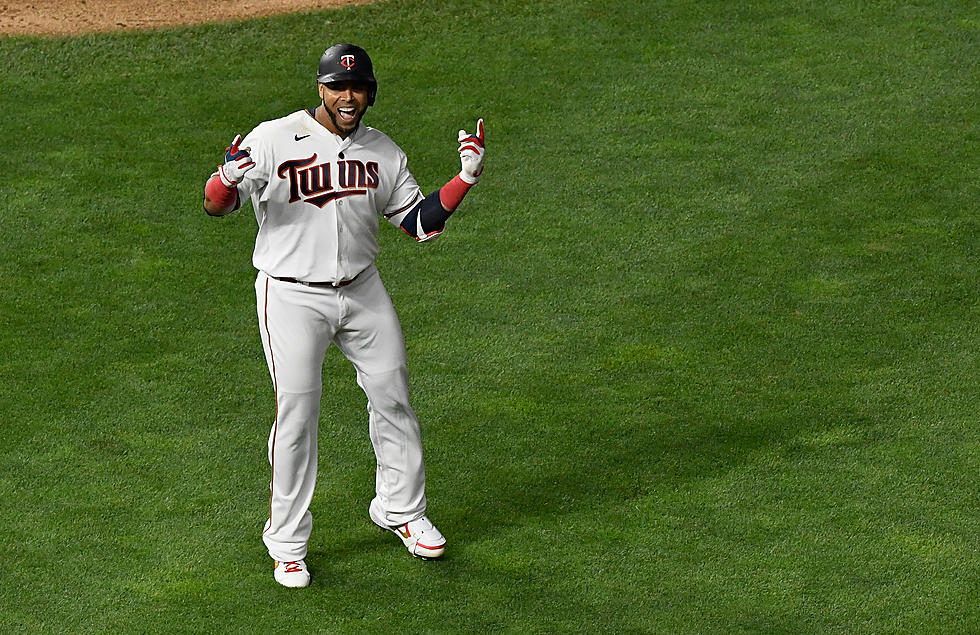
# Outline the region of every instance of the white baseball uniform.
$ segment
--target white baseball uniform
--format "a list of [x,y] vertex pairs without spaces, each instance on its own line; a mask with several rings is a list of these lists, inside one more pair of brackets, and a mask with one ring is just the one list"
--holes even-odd
[[[272,473],[270,514],[262,536],[273,560],[284,562],[304,559],[313,524],[310,509],[317,472],[317,432],[322,385],[321,374],[325,352],[333,342],[354,365],[358,383],[367,395],[370,436],[377,459],[376,494],[369,508],[373,520],[390,526],[409,522],[426,513],[425,480],[419,425],[410,405],[405,347],[399,320],[374,263],[378,250],[379,217],[386,217],[395,227],[424,196],[407,167],[406,155],[388,136],[362,124],[344,140],[315,121],[310,111],[303,110],[257,126],[241,143],[256,163],[237,186],[240,201],[250,196],[258,225],[252,264],[259,270],[255,284],[260,332],[276,398],[276,414],[268,444]],[[420,240],[437,236],[438,230]]]

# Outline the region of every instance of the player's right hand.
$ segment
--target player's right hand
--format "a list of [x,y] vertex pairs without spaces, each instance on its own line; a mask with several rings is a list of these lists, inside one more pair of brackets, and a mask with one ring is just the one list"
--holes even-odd
[[249,154],[249,148],[240,148],[241,135],[236,135],[231,145],[226,149],[225,164],[218,167],[218,173],[223,184],[227,187],[232,188],[243,179],[246,172],[256,165]]
[[477,121],[477,132],[471,135],[464,130],[459,130],[458,137],[461,166],[460,178],[472,185],[479,181],[483,171],[483,164],[485,152],[484,131],[483,118]]

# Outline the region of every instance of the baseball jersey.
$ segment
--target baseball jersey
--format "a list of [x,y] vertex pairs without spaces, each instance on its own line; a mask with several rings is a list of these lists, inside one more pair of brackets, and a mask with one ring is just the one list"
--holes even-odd
[[397,227],[412,208],[424,198],[416,181],[407,168],[407,156],[386,134],[361,124],[346,140],[332,133],[315,120],[308,110],[300,110],[282,118],[260,123],[242,140],[240,147],[248,148],[255,165],[237,186],[240,200],[250,197],[258,225],[253,260],[254,267],[274,277],[290,277],[305,281],[338,282],[351,279],[371,265],[378,253],[379,218],[383,216]]

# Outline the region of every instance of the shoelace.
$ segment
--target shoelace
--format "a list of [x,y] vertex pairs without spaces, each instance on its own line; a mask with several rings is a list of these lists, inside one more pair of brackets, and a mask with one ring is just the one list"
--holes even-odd
[[302,572],[302,566],[297,562],[286,562],[285,565],[285,573],[291,573]]

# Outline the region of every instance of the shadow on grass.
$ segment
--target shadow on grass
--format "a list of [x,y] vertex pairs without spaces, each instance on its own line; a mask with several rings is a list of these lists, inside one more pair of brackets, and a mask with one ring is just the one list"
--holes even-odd
[[[765,456],[774,454],[791,458],[807,449],[796,440],[843,425],[863,427],[871,424],[842,406],[813,408],[750,415],[733,410],[725,413],[704,411],[693,405],[687,413],[666,412],[641,421],[641,416],[571,421],[527,438],[495,466],[481,461],[473,466],[475,470],[454,477],[453,504],[440,504],[440,517],[465,530],[470,539],[479,539],[503,529],[524,524],[531,518],[547,521],[609,505],[625,504],[651,494],[678,490],[695,481],[718,477],[743,468]],[[537,421],[534,417],[507,422],[505,429],[534,430]],[[481,449],[473,448],[472,455],[477,456]]]

